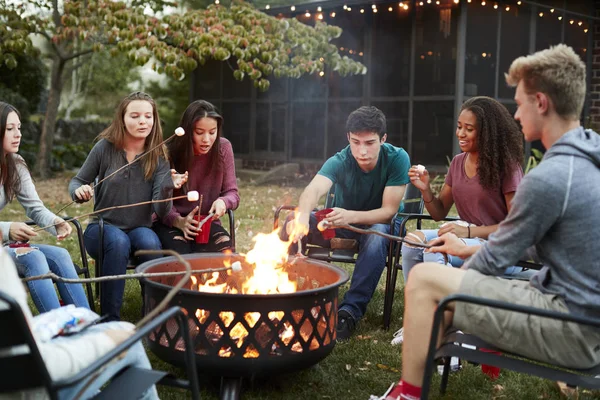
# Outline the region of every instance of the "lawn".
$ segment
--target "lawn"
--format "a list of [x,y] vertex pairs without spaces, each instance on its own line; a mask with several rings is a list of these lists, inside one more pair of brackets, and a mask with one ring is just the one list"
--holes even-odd
[[[347,399],[367,400],[370,394],[382,394],[390,383],[398,379],[401,366],[401,348],[389,345],[393,332],[401,326],[403,309],[401,278],[396,290],[391,331],[382,331],[383,294],[385,283],[385,273],[365,315],[354,336],[348,343],[337,344],[330,356],[314,367],[297,373],[274,377],[266,382],[250,382],[245,385],[243,399]],[[443,398],[452,399],[557,399],[561,398],[553,382],[503,370],[497,381],[492,381],[476,366],[465,364],[461,371],[451,375],[447,395]],[[235,212],[237,248],[239,252],[247,252],[252,246],[251,238],[258,232],[271,232],[273,211],[279,204],[294,204],[303,188],[286,185],[253,186],[246,182],[240,182],[241,207]],[[50,180],[35,182],[39,193],[48,208],[54,211],[70,201],[66,189],[70,175],[64,174]],[[127,280],[124,306],[122,313],[123,318],[132,322],[139,321],[141,304],[139,283]],[[74,260],[81,260],[75,236],[59,243],[49,235],[44,233],[35,241],[62,246],[69,250]],[[218,382],[201,376],[202,399],[218,399]],[[25,220],[23,209],[15,202],[0,212],[0,220]],[[162,399],[180,399],[189,397],[188,393],[175,389],[159,388]],[[154,368],[171,370],[177,375],[184,377],[185,372],[163,362],[149,353]],[[75,216],[91,211],[90,205],[75,205],[66,210],[68,215]],[[599,392],[580,391],[580,399],[600,399]],[[441,398],[438,392],[439,379],[436,375],[431,398]],[[341,266],[351,272],[352,267],[348,265]],[[341,290],[341,296],[348,286],[349,282]]]

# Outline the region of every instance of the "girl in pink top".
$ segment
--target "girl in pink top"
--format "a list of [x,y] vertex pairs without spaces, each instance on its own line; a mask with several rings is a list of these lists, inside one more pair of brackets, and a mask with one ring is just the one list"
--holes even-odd
[[[519,126],[504,106],[492,98],[486,97],[473,97],[463,103],[457,123],[456,133],[462,153],[453,158],[443,187],[437,197],[433,195],[430,185],[430,177],[428,171],[412,166],[408,173],[412,184],[421,191],[427,211],[436,221],[445,218],[455,203],[461,222],[446,222],[437,230],[421,230],[408,233],[405,238],[425,243],[449,231],[460,238],[468,245],[478,245],[497,229],[498,225],[507,215],[516,189],[523,176],[521,164],[523,156],[523,137]],[[405,283],[413,266],[423,261],[445,262],[441,253],[426,253],[423,249],[402,244],[402,264]],[[522,278],[529,278],[533,271],[524,271],[519,267],[510,267],[504,275]],[[464,261],[458,257],[448,256],[448,264],[453,267],[461,267]],[[402,343],[403,332],[401,328],[394,336],[393,345]]]
[[[190,191],[198,191],[202,198],[201,206],[197,203],[191,203],[185,199],[173,201],[173,206],[169,214],[153,225],[165,249],[172,249],[181,254],[200,252],[219,252],[231,249],[231,237],[218,220],[230,209],[236,209],[240,203],[235,172],[234,157],[231,143],[222,136],[223,118],[213,104],[202,100],[196,100],[189,105],[181,117],[180,125],[187,135],[175,137],[168,147],[169,155],[173,168],[184,168],[189,171],[188,182],[179,191],[175,191],[174,196],[184,194]],[[210,229],[210,236],[207,244],[196,243],[195,239],[201,229]],[[212,222],[207,222],[200,230],[198,220],[193,216],[210,214],[214,214]]]

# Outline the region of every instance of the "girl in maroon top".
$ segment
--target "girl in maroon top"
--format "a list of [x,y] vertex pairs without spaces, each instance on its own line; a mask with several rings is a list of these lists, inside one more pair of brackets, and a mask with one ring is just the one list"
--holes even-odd
[[[185,130],[186,135],[175,137],[168,147],[169,155],[173,168],[182,168],[189,172],[188,181],[179,192],[175,191],[174,196],[184,194],[190,191],[198,191],[202,198],[201,206],[197,203],[192,203],[184,199],[173,201],[173,206],[169,214],[155,223],[154,228],[165,249],[171,249],[181,254],[200,252],[221,252],[231,248],[231,237],[218,220],[230,209],[236,209],[240,203],[235,173],[234,158],[231,142],[222,137],[223,118],[214,105],[202,100],[196,100],[189,105],[183,114],[179,125]],[[196,214],[205,215],[214,214],[210,229],[210,236],[207,244],[196,243],[195,238],[200,231]],[[202,229],[210,227],[208,221]]]

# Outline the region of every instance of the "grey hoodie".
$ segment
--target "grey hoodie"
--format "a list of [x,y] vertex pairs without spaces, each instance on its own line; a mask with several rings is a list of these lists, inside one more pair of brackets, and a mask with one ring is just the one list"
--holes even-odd
[[544,266],[542,270],[531,278],[530,284],[545,293],[556,294],[564,300],[572,313],[582,315],[600,317],[600,242],[598,232],[600,228],[600,136],[593,131],[576,128],[563,135],[546,153],[541,163],[524,177],[516,191],[509,214],[478,252],[465,263],[465,268],[471,268],[488,275],[501,275],[507,267],[515,264],[530,246],[535,246],[538,255]]

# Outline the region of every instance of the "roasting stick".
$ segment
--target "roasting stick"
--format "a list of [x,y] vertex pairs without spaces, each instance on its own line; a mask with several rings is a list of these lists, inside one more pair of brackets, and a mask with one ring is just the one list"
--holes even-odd
[[[175,131],[175,133],[157,145],[142,154],[136,158],[132,161],[124,165],[102,179],[95,185],[91,184],[91,189],[93,190],[97,187],[102,183],[110,178],[120,171],[129,166],[130,166],[157,148],[165,144],[172,139],[177,136],[184,136],[185,132],[182,127],[178,127]],[[55,214],[58,215],[67,208],[76,202],[78,200],[74,200],[69,203],[56,212]]]
[[[352,231],[363,234],[373,234],[378,235],[391,240],[404,243],[415,247],[419,247],[427,249],[432,247],[434,247],[428,244],[414,242],[409,240],[404,237],[388,234],[374,230],[370,229],[364,229],[360,228],[347,224],[335,225],[326,221],[327,220],[323,220],[318,223],[317,227],[319,231],[323,231],[327,229],[336,228],[351,230]],[[448,256],[446,253],[442,253],[445,263],[448,263]]]
[[412,246],[424,248],[430,248],[433,246],[423,243],[419,243],[411,241],[402,237],[389,234],[370,229],[364,229],[360,228],[347,224],[336,225],[328,222],[326,220],[322,220],[317,227],[319,231],[323,231],[327,229],[345,229],[353,231],[358,233],[365,234],[375,234],[394,241],[405,243]]
[[208,220],[214,216],[214,213],[209,213],[204,219],[200,221],[198,225],[198,229],[202,228],[202,227]]
[[[153,200],[130,204],[114,206],[98,210],[78,216],[70,218],[73,220],[77,220],[81,218],[86,217],[104,212],[109,210],[127,208],[148,204],[152,204],[157,203],[166,202],[179,199],[186,198],[190,201],[197,201],[198,191],[190,191],[187,195],[183,195],[169,198],[167,199]],[[35,232],[43,230],[64,223],[64,221],[56,223],[47,226],[41,227],[34,229]]]

